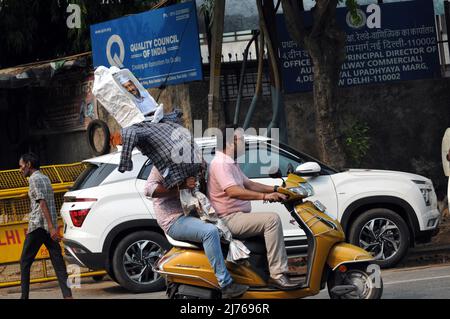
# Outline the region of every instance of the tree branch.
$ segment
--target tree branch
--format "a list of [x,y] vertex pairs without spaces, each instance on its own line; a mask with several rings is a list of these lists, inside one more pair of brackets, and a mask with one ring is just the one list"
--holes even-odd
[[268,56],[273,72],[275,87],[280,90],[281,87],[280,76],[278,66],[277,57],[277,53],[271,36],[268,28],[266,18],[264,14],[262,0],[256,0],[257,7],[260,20],[260,24],[261,30],[264,35],[267,46],[268,52]]
[[335,17],[338,0],[318,0],[315,7],[313,9],[314,20],[313,24],[313,28],[311,33],[311,37],[315,37],[324,31],[327,27],[327,25],[330,25]]
[[281,0],[283,11],[285,17],[285,21],[287,29],[293,40],[305,48],[306,46],[306,39],[309,35],[309,33],[306,29],[304,25],[303,15],[304,9],[302,0]]

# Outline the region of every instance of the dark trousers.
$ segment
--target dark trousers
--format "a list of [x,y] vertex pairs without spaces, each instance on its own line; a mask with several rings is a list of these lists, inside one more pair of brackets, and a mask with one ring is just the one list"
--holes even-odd
[[21,277],[22,299],[28,299],[29,295],[30,275],[30,269],[41,246],[44,244],[49,252],[51,261],[57,277],[64,298],[72,296],[71,290],[67,284],[68,275],[61,251],[61,248],[57,241],[53,240],[48,232],[42,228],[38,228],[27,235],[24,244],[20,262],[21,270]]

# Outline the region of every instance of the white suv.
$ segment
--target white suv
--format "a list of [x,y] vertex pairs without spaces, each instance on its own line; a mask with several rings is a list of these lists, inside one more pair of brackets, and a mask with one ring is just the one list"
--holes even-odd
[[[76,181],[71,191],[66,193],[61,213],[65,223],[64,238],[66,257],[70,261],[94,269],[106,269],[109,275],[122,286],[133,292],[155,291],[164,288],[164,280],[152,271],[152,264],[171,246],[158,226],[153,213],[152,201],[144,196],[143,189],[152,165],[140,152],[133,151],[133,171],[122,173],[117,171],[120,158],[119,152],[87,160],[88,167]],[[359,245],[372,252],[384,268],[397,264],[414,243],[429,241],[437,231],[440,218],[436,197],[431,180],[421,176],[402,172],[357,169],[339,172],[312,158],[285,145],[272,145],[270,138],[247,136],[246,159],[256,159],[258,150],[270,144],[269,157],[279,155],[279,167],[283,174],[300,164],[312,161],[318,162],[321,167],[320,173],[307,178],[314,188],[315,194],[310,200],[318,200],[326,206],[328,211],[339,219],[346,233],[349,242]],[[254,201],[251,206],[255,212],[277,212],[281,216],[288,255],[301,255],[307,248],[306,236],[291,218],[284,206],[278,203],[264,204],[260,201]],[[249,178],[268,185],[280,184],[281,180],[275,180],[261,174],[261,162],[240,164],[244,172]],[[202,138],[196,141],[208,157],[214,153],[215,139]]]

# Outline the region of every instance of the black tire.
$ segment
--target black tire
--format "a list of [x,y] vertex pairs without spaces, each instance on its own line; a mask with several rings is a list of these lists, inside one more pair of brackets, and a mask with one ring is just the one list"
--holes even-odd
[[[367,211],[358,216],[350,226],[349,233],[349,242],[360,247],[364,248],[370,252],[374,248],[374,253],[380,255],[381,250],[376,247],[383,248],[383,252],[389,256],[377,258],[376,263],[382,268],[389,268],[394,266],[402,260],[406,254],[410,245],[410,235],[408,227],[404,219],[398,214],[390,209],[382,208],[375,208]],[[372,221],[374,221],[374,230],[377,224],[381,226],[384,221],[388,221],[397,228],[389,231],[388,233],[384,232],[380,238],[374,240],[369,248],[365,248],[360,241],[360,237],[367,238],[367,226],[362,233],[364,227],[368,225]],[[379,242],[378,246],[375,242]],[[392,244],[394,241],[396,245]]]
[[[92,120],[89,124],[87,130],[87,136],[89,145],[91,148],[94,154],[97,156],[103,155],[109,153],[110,149],[110,133],[109,129],[107,125],[104,121],[95,119],[97,120]],[[103,132],[103,136],[102,147],[99,149],[96,148],[94,141],[94,134],[97,128],[100,128]]]
[[[330,274],[327,283],[327,287],[329,295],[331,299],[380,299],[382,295],[383,291],[383,282],[381,276],[374,281],[373,274],[368,272],[365,266],[354,265],[348,264],[349,268],[345,274],[343,274],[336,270]],[[348,294],[341,296],[336,295],[331,292],[333,288],[338,285],[350,285],[355,283],[351,279],[353,275],[360,284],[356,285],[358,287],[366,286],[363,289],[348,293]],[[361,284],[363,281],[365,285]]]
[[110,266],[107,266],[105,270],[110,278],[117,283],[118,283],[116,277],[112,268],[112,265],[108,265]]
[[[158,258],[160,257],[171,247],[166,238],[158,233],[150,231],[138,231],[128,235],[119,242],[114,252],[112,262],[113,271],[117,281],[122,287],[134,293],[139,293],[160,291],[165,288],[165,279],[151,271],[151,267]],[[143,259],[139,260],[136,254],[132,253],[136,251],[138,242],[144,243],[147,242],[143,249],[148,249],[142,253]],[[130,277],[142,272],[141,271],[145,268],[141,276],[139,283],[139,279],[134,280]],[[126,255],[134,261],[127,264],[126,270],[124,259]]]

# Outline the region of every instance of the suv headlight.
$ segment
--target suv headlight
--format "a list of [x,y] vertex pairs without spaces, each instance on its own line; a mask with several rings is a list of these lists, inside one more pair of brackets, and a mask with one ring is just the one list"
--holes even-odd
[[289,188],[289,190],[303,197],[309,197],[314,195],[314,191],[312,185],[308,183],[301,183],[296,187]]
[[422,188],[420,190],[424,199],[426,206],[430,206],[431,204],[430,198],[430,194],[431,190],[430,189],[426,189]]
[[431,196],[432,188],[430,184],[425,181],[417,180],[412,180],[419,188],[420,191],[422,195],[426,206],[431,206]]

